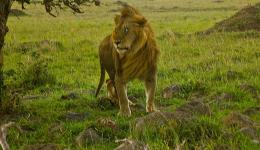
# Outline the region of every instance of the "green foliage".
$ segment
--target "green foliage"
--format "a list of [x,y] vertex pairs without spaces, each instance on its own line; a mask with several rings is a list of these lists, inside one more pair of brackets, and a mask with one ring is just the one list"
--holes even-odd
[[19,91],[16,91],[12,89],[5,89],[3,95],[0,107],[0,114],[4,114],[17,113],[21,112],[22,108],[21,103],[21,94],[20,96]]
[[51,74],[49,69],[48,68],[48,64],[47,60],[41,59],[35,61],[26,68],[24,69],[26,70],[20,70],[22,73],[21,80],[22,78],[22,83],[23,87],[31,89],[36,87],[43,86],[47,86],[51,84],[55,84],[56,80],[54,76]]
[[180,138],[180,142],[181,141],[185,140],[188,144],[188,149],[194,149],[198,146],[200,145],[204,145],[206,143],[211,140],[216,140],[220,136],[223,134],[221,130],[221,125],[216,123],[216,122],[207,118],[204,118],[189,122],[186,122],[179,124],[177,128],[177,132]]
[[[255,31],[241,32],[229,32],[215,33],[208,35],[197,35],[191,34],[199,31],[203,31],[211,27],[217,22],[233,15],[241,8],[249,4],[248,0],[232,0],[221,3],[205,0],[192,1],[192,6],[189,0],[167,0],[163,1],[155,0],[147,3],[143,1],[131,0],[126,1],[138,8],[144,13],[154,30],[161,53],[158,69],[158,80],[156,98],[156,106],[162,111],[173,111],[182,104],[186,103],[194,95],[208,103],[212,111],[212,115],[188,122],[179,123],[174,122],[156,129],[148,129],[141,135],[137,135],[132,131],[131,124],[138,118],[147,114],[144,108],[132,108],[132,117],[125,119],[117,116],[118,108],[96,99],[93,95],[99,80],[98,46],[104,37],[111,33],[114,25],[114,11],[118,9],[118,5],[111,0],[107,0],[101,9],[97,7],[87,7],[84,14],[71,15],[71,12],[65,11],[55,19],[46,14],[41,5],[27,5],[26,16],[21,16],[19,20],[15,17],[9,17],[8,23],[9,31],[6,37],[6,44],[4,48],[5,61],[4,74],[6,85],[14,85],[14,89],[22,87],[22,94],[17,102],[5,101],[11,104],[21,104],[22,108],[19,118],[10,118],[26,129],[25,133],[18,138],[12,133],[7,137],[12,150],[17,150],[27,145],[39,143],[54,143],[63,145],[67,148],[73,149],[79,149],[75,143],[75,137],[82,131],[88,127],[93,126],[100,135],[106,138],[100,143],[91,145],[85,148],[92,150],[113,149],[120,144],[114,143],[115,139],[131,138],[143,141],[148,144],[151,150],[168,150],[173,149],[185,140],[184,148],[189,149],[199,148],[204,149],[257,149],[257,144],[252,143],[250,139],[236,129],[231,129],[223,126],[221,120],[225,116],[231,111],[243,112],[249,108],[260,106],[256,96],[249,92],[241,89],[240,85],[244,83],[252,85],[258,92],[260,88],[259,67],[259,41],[260,33]],[[135,80],[128,85],[128,95],[134,95],[136,102],[144,106],[145,98],[143,84]],[[180,85],[181,91],[178,96],[171,99],[163,99],[161,95],[162,90],[173,84]],[[85,112],[91,115],[85,120],[79,121],[66,121],[60,118],[69,112]],[[98,118],[108,117],[115,121],[118,127],[117,129],[106,128],[96,123]],[[61,96],[72,92],[79,93],[79,98],[72,100],[61,100]],[[217,96],[226,94],[230,94],[232,99],[218,101]],[[106,89],[104,85],[99,96],[106,96]],[[253,114],[252,118],[255,122],[259,122],[259,115]],[[251,0],[252,6],[260,0]],[[21,8],[15,2],[13,8]],[[57,41],[57,44],[53,43],[45,41]],[[36,95],[34,99],[25,99]],[[7,104],[12,108],[17,108]]]
[[46,86],[53,85],[56,83],[56,79],[54,75],[51,73],[49,67],[48,69],[48,64],[50,60],[45,58],[38,53],[32,53],[32,54],[27,62],[19,63],[18,64],[18,69],[16,70],[11,69],[6,71],[5,74],[8,84],[6,85],[15,86],[18,88],[23,88],[24,90],[27,89],[27,90],[34,89],[41,86]]
[[161,127],[157,128],[147,126],[143,132],[139,134],[133,134],[133,136],[139,140],[143,141],[146,143],[150,143],[155,142],[155,143],[159,141],[162,142],[163,140],[163,144],[168,147],[173,148],[177,145],[176,144],[180,143],[178,133],[177,135],[176,129],[176,125],[177,124],[173,123],[172,124],[160,126]]

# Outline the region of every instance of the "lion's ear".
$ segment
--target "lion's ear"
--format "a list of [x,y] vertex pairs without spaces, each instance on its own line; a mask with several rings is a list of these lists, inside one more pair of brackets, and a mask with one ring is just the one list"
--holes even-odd
[[136,19],[136,23],[137,23],[141,26],[143,27],[143,25],[144,27],[147,22],[146,18],[142,16],[139,16],[139,15],[135,17]]
[[116,15],[114,19],[116,25],[117,24],[118,24],[121,16],[120,15]]

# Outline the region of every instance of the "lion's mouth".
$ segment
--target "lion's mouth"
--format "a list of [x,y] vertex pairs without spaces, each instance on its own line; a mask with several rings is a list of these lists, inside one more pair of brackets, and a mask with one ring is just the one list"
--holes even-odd
[[115,44],[116,49],[119,51],[128,51],[130,49],[128,47],[124,47],[116,46]]
[[129,48],[125,48],[117,47],[118,50],[123,51],[127,51],[128,49]]
[[116,44],[114,42],[114,46],[118,52],[124,52],[129,50],[129,48],[128,47],[124,47]]

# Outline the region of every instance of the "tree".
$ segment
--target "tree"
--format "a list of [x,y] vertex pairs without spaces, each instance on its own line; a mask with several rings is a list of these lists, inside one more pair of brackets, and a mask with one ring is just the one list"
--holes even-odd
[[[8,17],[13,1],[14,0],[0,0],[0,110],[2,106],[2,102],[4,95],[4,81],[3,72],[4,58],[2,49],[4,45],[4,40],[5,36],[8,31],[8,28],[6,24],[8,19]],[[55,13],[54,15],[53,13],[53,9],[58,9],[56,8],[62,9],[66,7],[70,8],[72,10],[76,13],[82,13],[82,11],[80,9],[80,5],[87,3],[93,3],[97,6],[101,5],[100,4],[100,0],[43,0],[43,4],[45,7],[46,12],[50,14],[51,16],[56,17]]]
[[30,0],[15,0],[18,1],[20,4],[21,2],[22,9],[25,9],[24,4],[25,3],[30,4]]

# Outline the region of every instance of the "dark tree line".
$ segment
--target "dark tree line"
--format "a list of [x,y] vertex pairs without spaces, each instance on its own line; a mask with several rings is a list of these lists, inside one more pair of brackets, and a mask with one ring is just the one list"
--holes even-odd
[[[4,97],[4,82],[3,71],[4,59],[3,52],[2,47],[3,49],[5,36],[7,34],[8,30],[8,28],[6,24],[8,19],[9,14],[13,1],[14,0],[0,0],[0,110],[2,107],[2,101]],[[55,17],[56,16],[53,12],[53,10],[57,9],[62,9],[66,7],[70,8],[72,10],[76,13],[82,13],[81,9],[80,11],[80,6],[87,3],[93,3],[97,6],[101,5],[100,4],[100,0],[42,0],[42,4],[44,5],[46,12]],[[22,3],[22,8],[24,8],[24,3],[30,3],[31,0],[16,0]]]
[[20,3],[21,3],[22,9],[25,9],[24,5],[25,3],[30,4],[30,0],[15,0]]

